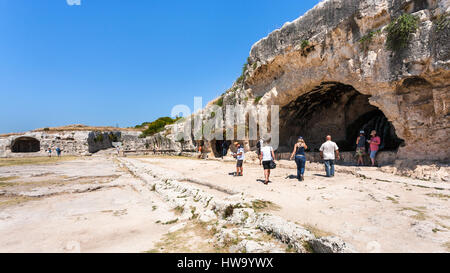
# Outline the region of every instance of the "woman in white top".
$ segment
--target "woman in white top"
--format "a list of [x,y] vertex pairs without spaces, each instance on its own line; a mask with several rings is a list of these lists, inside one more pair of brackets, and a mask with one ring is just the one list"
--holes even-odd
[[271,140],[264,140],[264,145],[261,149],[260,157],[260,161],[262,161],[263,169],[264,167],[265,183],[263,184],[267,185],[269,183],[270,171],[270,164],[275,158],[273,147],[268,144]]

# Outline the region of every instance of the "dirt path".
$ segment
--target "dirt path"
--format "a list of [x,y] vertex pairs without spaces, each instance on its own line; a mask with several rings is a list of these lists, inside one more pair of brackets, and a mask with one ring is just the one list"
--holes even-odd
[[161,224],[174,218],[174,214],[164,201],[148,189],[142,188],[140,181],[118,168],[112,158],[92,158],[54,164],[0,167],[0,202],[0,252],[139,252],[151,250],[167,232],[168,226]]
[[[129,159],[138,164],[144,164],[162,173],[186,179],[185,183],[194,185],[204,184],[203,188],[212,194],[227,195],[222,189],[232,192],[243,192],[251,196],[273,202],[279,206],[279,210],[272,213],[308,228],[318,234],[333,234],[339,236],[363,252],[449,252],[450,236],[450,190],[438,190],[433,187],[427,188],[415,186],[413,181],[399,177],[398,182],[392,182],[392,176],[375,170],[369,171],[377,175],[373,178],[345,173],[338,173],[336,177],[331,179],[324,177],[322,171],[307,171],[306,182],[300,183],[293,179],[295,169],[279,168],[273,171],[271,184],[267,186],[262,184],[263,174],[261,167],[257,165],[245,165],[245,177],[234,177],[229,175],[235,171],[234,164],[215,161],[208,161],[178,158],[135,158]],[[195,180],[195,184],[188,180]],[[415,181],[420,184],[425,182]],[[285,163],[281,166],[290,165]],[[384,181],[383,177],[389,178]]]
[[[0,167],[0,252],[176,252],[229,251],[224,248],[217,248],[210,231],[192,221],[176,222],[179,217],[173,207],[120,164],[116,159],[106,155],[40,164],[34,161],[26,164],[5,164]],[[236,170],[233,162],[163,157],[125,158],[142,169],[150,169],[167,177],[175,177],[180,181],[221,199],[240,193],[259,199],[270,201],[277,206],[270,213],[304,226],[318,237],[332,235],[338,236],[354,246],[360,252],[450,252],[450,218],[449,207],[450,191],[447,184],[436,184],[389,175],[374,169],[367,170],[361,169],[342,168],[335,178],[324,178],[321,166],[309,164],[305,183],[299,183],[294,179],[295,171],[293,162],[281,162],[271,177],[273,182],[267,186],[262,184],[263,174],[261,167],[257,165],[245,164],[245,177],[234,178],[231,174]],[[278,245],[277,251],[282,251],[285,246]],[[249,231],[254,237],[255,231]],[[270,246],[277,245],[273,241]]]

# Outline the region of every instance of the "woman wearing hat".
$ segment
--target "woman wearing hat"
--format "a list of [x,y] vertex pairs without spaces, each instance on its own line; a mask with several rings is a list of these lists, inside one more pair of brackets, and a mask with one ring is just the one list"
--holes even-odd
[[358,158],[357,165],[359,166],[363,166],[364,164],[365,147],[366,141],[365,133],[362,129],[356,141],[356,146],[357,144],[356,151],[356,155]]
[[308,148],[303,138],[304,137],[299,137],[297,142],[294,146],[294,149],[291,155],[290,160],[292,160],[295,156],[295,161],[297,165],[297,179],[300,181],[304,181],[304,174],[305,170],[306,160],[305,150]]

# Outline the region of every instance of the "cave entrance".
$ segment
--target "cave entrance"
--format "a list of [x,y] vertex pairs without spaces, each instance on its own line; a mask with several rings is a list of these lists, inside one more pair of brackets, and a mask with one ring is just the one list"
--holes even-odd
[[11,147],[11,151],[14,153],[30,153],[39,152],[40,150],[40,144],[39,140],[36,139],[31,137],[20,137],[16,139],[12,143]]
[[354,151],[356,147],[356,139],[362,129],[368,137],[372,130],[376,130],[382,141],[380,148],[382,150],[396,151],[403,141],[397,137],[393,126],[379,109],[369,103],[369,96],[361,94],[351,86],[336,82],[324,82],[309,92],[299,97],[282,108],[280,112],[280,145],[279,152],[291,152],[294,144],[299,136],[303,136],[307,143],[310,151],[317,152],[322,144],[325,140],[326,135],[330,134],[339,147],[341,151]]
[[220,158],[222,157],[223,149],[226,148],[227,152],[232,148],[232,143],[231,141],[221,140],[215,140],[215,139],[211,141],[211,148],[213,153],[216,158]]

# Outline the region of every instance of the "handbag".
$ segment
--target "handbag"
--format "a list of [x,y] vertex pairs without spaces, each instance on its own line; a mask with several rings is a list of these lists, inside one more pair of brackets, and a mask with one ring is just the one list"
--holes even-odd
[[276,169],[277,166],[275,162],[273,161],[275,160],[271,160],[270,162],[270,166],[269,164],[270,169]]

